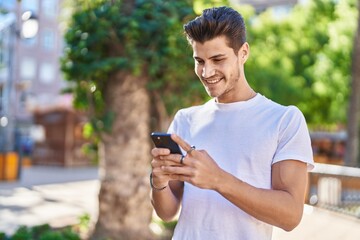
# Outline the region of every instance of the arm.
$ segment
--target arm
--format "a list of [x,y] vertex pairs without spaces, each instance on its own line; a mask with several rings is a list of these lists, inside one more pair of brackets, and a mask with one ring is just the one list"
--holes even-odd
[[260,220],[288,231],[292,230],[299,224],[302,217],[307,174],[306,164],[298,161],[285,160],[277,163],[272,166],[272,189],[270,190],[256,188],[223,171],[219,176],[222,181],[218,181],[213,188],[230,201],[249,214]]
[[[263,189],[257,188],[246,183],[221,169],[211,157],[203,150],[196,150],[187,155],[182,167],[169,165],[162,169],[169,174],[172,179],[188,182],[200,188],[215,190],[235,205],[249,214],[260,220],[288,231],[292,230],[300,222],[302,215],[307,173],[306,164],[299,161],[291,160],[282,161],[274,164],[272,167],[272,189]],[[183,149],[189,150],[191,146],[175,135],[173,138]],[[170,154],[166,159],[169,161],[177,161]]]
[[173,220],[178,211],[179,210],[182,196],[183,188],[183,183],[178,181],[171,181],[166,189],[159,191],[152,190],[151,201],[154,208],[157,214],[161,219],[165,221],[169,221]]

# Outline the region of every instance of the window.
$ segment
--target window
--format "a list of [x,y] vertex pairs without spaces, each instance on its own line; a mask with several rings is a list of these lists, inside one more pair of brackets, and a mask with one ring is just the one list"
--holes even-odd
[[15,9],[16,3],[17,0],[0,0],[0,8],[3,8],[9,10]]
[[1,65],[0,68],[0,86],[3,82],[4,83],[8,80],[9,76],[9,68],[7,67],[3,67],[3,65]]
[[4,100],[2,99],[4,98],[3,94],[4,96],[3,91],[3,85],[4,84],[0,83],[0,116],[2,115],[3,109],[3,104]]
[[12,28],[7,27],[0,32],[0,67],[3,67],[8,65],[11,58],[11,44],[12,46],[11,40],[12,40],[14,36],[11,33]]
[[27,11],[29,10],[34,12],[34,13],[38,14],[38,0],[23,0],[21,1],[22,7],[22,11]]
[[[4,51],[4,48],[8,46],[4,46],[3,42],[1,41],[1,37],[2,37],[0,34],[0,72],[4,71],[5,68],[6,70],[8,63],[8,51]],[[0,74],[1,77],[4,74]],[[5,77],[7,77],[6,75]]]
[[37,41],[37,37],[35,36],[36,37],[25,39],[21,39],[21,43],[23,46],[30,47],[34,47],[36,45]]
[[50,18],[56,18],[57,14],[57,1],[55,0],[43,0],[41,1],[42,7],[42,12],[45,17]]
[[55,32],[53,30],[49,29],[45,29],[42,33],[42,45],[45,50],[54,50],[55,48]]
[[21,78],[29,80],[30,79],[34,79],[36,75],[36,63],[35,59],[28,57],[23,57],[22,62],[21,60],[20,70],[20,74]]
[[52,83],[55,77],[56,77],[55,74],[56,74],[54,65],[50,63],[42,63],[40,66],[40,70],[39,77],[41,82],[47,84]]

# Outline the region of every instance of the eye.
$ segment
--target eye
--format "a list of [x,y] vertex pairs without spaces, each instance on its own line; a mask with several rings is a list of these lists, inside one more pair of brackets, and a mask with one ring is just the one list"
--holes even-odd
[[220,62],[224,60],[225,59],[215,59],[212,61],[216,62]]
[[195,62],[198,64],[203,64],[204,62],[204,61],[199,59],[195,59]]

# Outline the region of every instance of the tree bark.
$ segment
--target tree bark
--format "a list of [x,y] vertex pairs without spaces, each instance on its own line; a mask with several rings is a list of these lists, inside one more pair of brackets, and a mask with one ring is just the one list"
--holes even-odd
[[122,71],[111,76],[105,87],[105,100],[107,109],[116,113],[116,117],[112,127],[111,133],[102,134],[103,157],[100,167],[101,187],[99,197],[99,216],[92,239],[115,239],[119,240],[124,239],[152,239],[149,227],[152,215],[152,209],[149,195],[150,147],[149,133],[150,119],[150,99],[148,90],[146,89],[147,77],[142,76],[136,77],[129,73]]
[[[351,92],[348,113],[347,136],[346,148],[345,157],[345,164],[348,166],[359,166],[359,140],[360,108],[360,15],[359,13],[358,21],[358,25],[354,40],[354,47],[352,65],[352,75]],[[358,2],[358,11],[360,14],[360,0]]]

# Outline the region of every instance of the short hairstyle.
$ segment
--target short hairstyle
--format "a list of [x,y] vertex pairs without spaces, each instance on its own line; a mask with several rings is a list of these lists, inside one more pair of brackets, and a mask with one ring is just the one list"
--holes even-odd
[[236,54],[240,48],[246,41],[246,29],[244,20],[241,14],[236,11],[232,8],[223,6],[224,7],[216,7],[203,10],[202,14],[184,25],[184,29],[187,39],[191,45],[193,41],[202,43],[220,36],[225,36],[227,40],[227,45],[233,49]]

